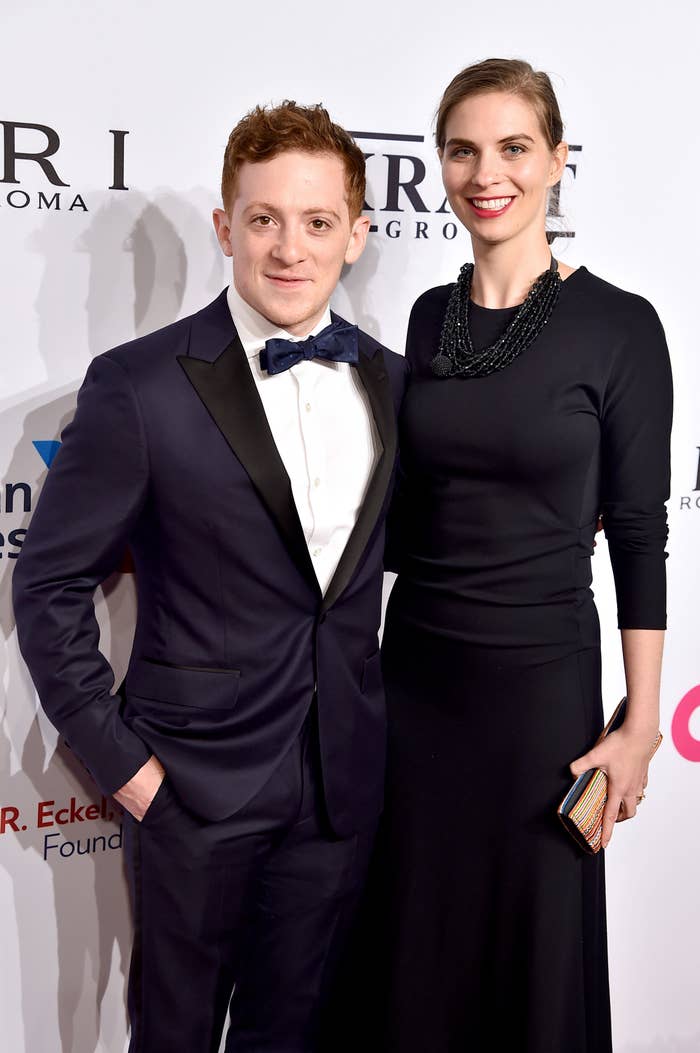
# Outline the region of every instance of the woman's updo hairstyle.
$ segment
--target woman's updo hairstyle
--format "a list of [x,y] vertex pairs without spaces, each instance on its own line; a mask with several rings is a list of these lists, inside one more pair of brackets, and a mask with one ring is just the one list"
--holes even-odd
[[455,105],[472,96],[489,92],[503,92],[520,96],[530,103],[537,114],[541,127],[549,146],[553,150],[563,139],[563,124],[557,100],[549,77],[546,73],[535,71],[530,64],[521,60],[492,58],[469,66],[456,75],[445,90],[437,111],[435,133],[436,145],[440,150],[444,149],[446,138],[446,125],[449,114]]

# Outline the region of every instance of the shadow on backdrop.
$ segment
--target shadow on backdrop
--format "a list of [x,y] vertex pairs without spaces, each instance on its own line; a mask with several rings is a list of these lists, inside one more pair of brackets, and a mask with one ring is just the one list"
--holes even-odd
[[[49,379],[2,408],[7,433],[16,437],[5,479],[29,484],[34,505],[47,470],[32,441],[58,439],[74,412],[78,383],[70,380],[53,389],[57,378],[81,377],[91,358],[120,343],[171,323],[181,314],[187,285],[196,275],[195,309],[217,295],[226,281],[220,251],[208,221],[189,199],[210,198],[197,188],[183,197],[165,191],[149,199],[133,190],[118,199],[97,191],[90,198],[103,201],[91,215],[88,227],[72,242],[52,215],[29,237],[28,247],[43,257],[43,270],[35,305],[38,322],[38,348]],[[44,861],[44,831],[36,831],[31,843],[28,835],[15,834],[2,861],[13,883],[20,963],[26,1053],[47,1048],[46,1015],[36,1007],[52,1003],[53,992],[37,990],[38,959],[46,950],[26,937],[38,926],[37,884],[29,878],[28,856],[37,856],[31,863],[50,869],[53,902],[45,914],[55,915],[58,974],[56,998],[61,1053],[94,1053],[101,1041],[111,1051],[122,1047],[125,1015],[106,1026],[100,1015],[116,952],[122,979],[126,974],[131,938],[120,852],[100,851],[65,859],[54,849]],[[38,801],[55,800],[57,809],[74,797],[81,803],[100,800],[99,790],[63,743],[51,757],[53,746],[34,711],[28,673],[7,643],[15,630],[11,602],[11,576],[15,561],[6,559],[0,581],[0,622],[9,675],[0,730],[0,753],[3,799],[34,810]],[[126,622],[134,607],[116,574],[101,586],[108,614],[109,655],[115,668],[124,670],[130,649],[132,626]],[[75,267],[66,265],[67,256],[76,251],[89,256],[86,303],[76,306]],[[90,832],[90,822],[61,828],[68,840],[86,839],[119,829],[117,809],[114,822]],[[32,509],[22,507],[22,517],[12,525],[27,528]],[[10,776],[12,750],[23,766]],[[88,888],[95,904],[85,903]]]

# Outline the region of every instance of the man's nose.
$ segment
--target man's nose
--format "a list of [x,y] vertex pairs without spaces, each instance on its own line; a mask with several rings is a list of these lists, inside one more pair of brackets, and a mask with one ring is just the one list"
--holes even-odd
[[286,225],[280,228],[279,234],[275,245],[274,252],[275,257],[287,266],[291,266],[305,258],[306,254],[303,245],[303,241],[300,230],[294,225]]

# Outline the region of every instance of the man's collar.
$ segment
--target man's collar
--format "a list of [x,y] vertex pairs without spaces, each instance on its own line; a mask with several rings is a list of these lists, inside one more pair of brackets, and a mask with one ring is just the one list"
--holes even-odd
[[[247,303],[239,293],[232,281],[227,290],[227,298],[228,306],[246,356],[248,360],[257,357],[268,339],[280,339],[295,340],[299,339],[267,319]],[[308,335],[315,335],[331,323],[331,310],[328,306],[321,319]]]

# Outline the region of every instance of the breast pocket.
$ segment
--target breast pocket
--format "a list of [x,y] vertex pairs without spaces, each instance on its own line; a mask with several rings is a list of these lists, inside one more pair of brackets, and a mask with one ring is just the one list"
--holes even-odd
[[125,683],[127,701],[131,696],[200,709],[229,710],[235,705],[238,696],[241,676],[240,670],[202,668],[167,665],[139,658],[130,667]]
[[382,689],[383,684],[382,680],[381,659],[381,655],[379,650],[366,658],[364,662],[361,680],[361,690],[363,694],[370,695]]

